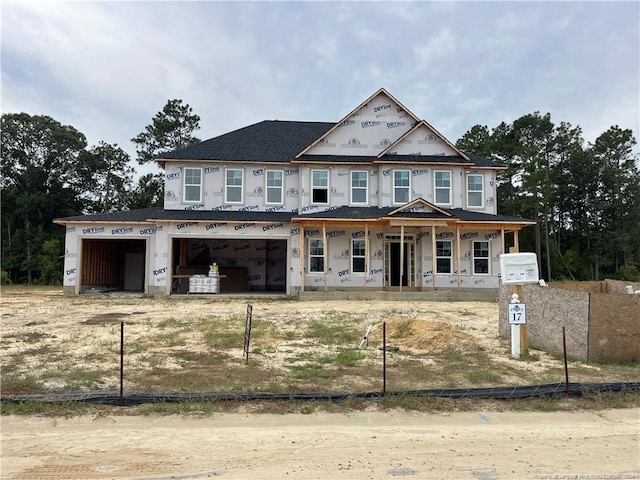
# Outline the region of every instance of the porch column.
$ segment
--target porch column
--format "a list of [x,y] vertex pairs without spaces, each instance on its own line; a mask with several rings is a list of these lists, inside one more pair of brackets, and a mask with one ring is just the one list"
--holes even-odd
[[435,293],[436,286],[435,284],[436,278],[436,231],[435,226],[431,226],[432,248],[432,288]]
[[519,253],[519,231],[520,230],[516,229],[514,231],[514,241],[513,252],[511,253]]
[[401,225],[400,232],[400,270],[399,275],[400,279],[399,284],[399,291],[402,292],[402,279],[404,271],[404,225]]
[[326,222],[323,222],[322,226],[323,234],[323,254],[324,276],[324,291],[327,292],[328,286],[328,266],[327,259],[328,243],[326,235]]
[[362,286],[366,287],[367,283],[367,276],[369,268],[369,250],[368,229],[368,223],[365,223],[365,264],[364,281],[364,285]]
[[509,253],[506,250],[505,232],[504,225],[501,225],[501,246],[502,246],[501,250],[503,254],[505,253]]
[[300,250],[301,272],[301,291],[304,291],[305,275],[305,257],[304,255],[305,249],[304,226],[301,222],[300,227]]
[[460,259],[461,261],[460,252],[460,228],[459,224],[457,225],[456,226],[456,250],[457,272],[457,287],[460,288],[461,286],[461,267],[460,269],[461,264]]

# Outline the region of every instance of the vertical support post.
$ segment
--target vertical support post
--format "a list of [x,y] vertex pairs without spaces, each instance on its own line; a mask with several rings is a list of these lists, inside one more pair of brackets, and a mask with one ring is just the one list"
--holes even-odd
[[326,233],[326,222],[323,222],[322,225],[323,247],[323,255],[324,277],[324,291],[327,292],[328,288],[328,266],[327,259],[328,243]]
[[121,322],[120,343],[120,380],[119,403],[120,406],[124,406],[123,386],[124,372],[124,322]]
[[369,248],[368,227],[368,223],[365,222],[365,264],[364,281],[364,285],[362,286],[366,287],[367,283],[367,277],[369,269]]
[[565,327],[563,326],[562,328],[563,346],[564,368],[565,372],[565,382],[566,394],[569,395],[569,377],[568,370],[567,353],[566,340]]
[[402,281],[404,273],[404,263],[405,265],[404,256],[404,225],[401,225],[400,230],[400,270],[399,277],[400,275],[399,287],[399,291],[402,292],[403,281]]
[[386,353],[387,349],[386,344],[386,322],[383,322],[383,377],[383,396],[386,396]]
[[461,258],[460,251],[461,247],[460,232],[460,228],[459,223],[456,227],[456,249],[457,283],[457,287],[461,289]]
[[[519,325],[519,343],[521,348],[521,352],[526,355],[528,354],[528,336],[527,325]],[[517,228],[514,232],[514,246],[510,248],[509,253],[519,253],[519,243],[518,232]],[[514,291],[518,296],[520,300],[518,300],[524,304],[521,285],[514,285]]]
[[[529,352],[528,347],[528,333],[527,326],[527,324],[520,325],[520,343],[521,351],[523,355],[528,355]],[[515,285],[515,291],[518,295],[522,304],[523,302],[522,289],[522,285]]]
[[[521,351],[520,346],[520,331],[521,325],[517,324],[511,324],[511,344],[512,358],[519,359]],[[519,303],[519,299],[516,293],[512,297],[511,303]]]
[[305,276],[305,255],[306,243],[304,233],[304,224],[300,223],[300,250],[301,272],[301,291],[304,292]]
[[434,225],[431,226],[432,256],[432,283],[433,281],[432,289],[435,293],[436,287],[436,253],[437,255],[436,246],[436,230]]

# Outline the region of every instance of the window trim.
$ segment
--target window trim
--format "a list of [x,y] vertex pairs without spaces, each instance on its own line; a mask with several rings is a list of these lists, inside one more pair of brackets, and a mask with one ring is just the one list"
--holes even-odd
[[[367,273],[368,268],[366,254],[366,239],[362,238],[351,238],[351,259],[350,263],[351,269],[351,273],[358,275],[363,275]],[[362,255],[355,255],[355,251],[354,244],[357,242],[363,242],[363,251]],[[362,271],[356,271],[354,267],[354,259],[363,259],[363,267]]]
[[[330,169],[312,169],[310,174],[311,192],[310,203],[313,205],[330,205]],[[327,186],[314,186],[314,172],[325,172],[327,179]],[[318,202],[314,201],[314,190],[326,189],[327,202]]]
[[[412,169],[392,169],[392,201],[394,205],[402,205],[407,203],[411,201],[412,187]],[[408,172],[408,185],[400,187],[396,186],[396,178],[395,176],[396,172]],[[407,201],[397,201],[396,196],[396,188],[400,188],[407,189]]]
[[[350,202],[351,205],[360,205],[358,206],[368,205],[369,201],[369,171],[365,170],[351,170],[349,174],[349,180]],[[351,176],[355,173],[364,173],[366,185],[363,187],[353,187],[353,177]],[[364,189],[365,193],[365,202],[358,202],[354,201],[353,195],[354,189],[360,190]]]
[[[284,173],[282,170],[268,169],[265,172],[265,204],[270,205],[282,205],[284,202]],[[280,173],[280,186],[276,187],[272,185],[269,185],[269,173]],[[280,200],[276,202],[269,201],[269,190],[278,188],[280,193]]]
[[[183,193],[182,197],[183,203],[191,203],[195,204],[202,203],[203,193],[203,168],[199,167],[184,167],[182,174],[183,174],[183,183],[182,181],[183,189]],[[189,170],[199,171],[200,181],[198,184],[187,184],[187,171]],[[186,195],[187,191],[187,187],[194,187],[197,186],[199,194],[197,200],[188,200]]]
[[[453,175],[451,170],[434,170],[433,174],[434,202],[435,205],[439,205],[452,206],[453,191]],[[446,187],[437,187],[437,173],[447,173],[449,176],[449,186],[445,188]],[[438,190],[444,190],[444,189],[448,190],[448,202],[437,202],[437,194]]]
[[[453,242],[450,240],[436,240],[436,253],[435,264],[433,267],[433,271],[435,275],[443,274],[444,275],[449,275],[453,274],[454,270],[453,265],[453,253],[454,255],[453,246]],[[438,271],[438,259],[449,259],[449,272],[444,272]],[[449,247],[450,255],[446,256],[442,255],[438,255],[438,243],[448,243]]]
[[[324,274],[327,267],[324,260],[326,245],[325,240],[321,237],[308,237],[307,240],[307,273],[312,274]],[[322,255],[312,255],[311,251],[312,245],[314,241],[322,242]],[[323,270],[311,270],[311,264],[312,258],[322,258]]]
[[[472,173],[466,175],[466,200],[468,208],[484,208],[484,175],[479,173]],[[470,177],[480,177],[481,180],[480,185],[480,190],[469,190],[469,181]],[[470,193],[480,193],[480,205],[471,205],[470,200]]]
[[[225,200],[225,204],[231,204],[240,205],[244,203],[244,192],[245,174],[244,169],[240,168],[233,168],[225,168],[224,181],[224,188],[225,192],[224,196]],[[237,171],[241,172],[241,185],[229,185],[227,175],[229,171]],[[229,197],[229,187],[235,188],[240,187],[240,201],[230,201],[228,197]]]
[[[491,263],[490,242],[486,240],[476,240],[472,242],[472,271],[473,275],[478,275],[487,276],[491,275]],[[475,252],[475,245],[478,243],[485,243],[487,246],[487,256],[476,257]],[[486,260],[487,264],[487,272],[476,272],[476,259],[481,260]]]

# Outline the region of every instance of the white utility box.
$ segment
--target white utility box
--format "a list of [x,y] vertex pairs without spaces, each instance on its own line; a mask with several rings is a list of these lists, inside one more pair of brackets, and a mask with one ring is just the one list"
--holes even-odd
[[539,272],[538,268],[537,257],[535,253],[511,253],[500,255],[500,266],[502,283],[507,284],[526,284],[539,282]]

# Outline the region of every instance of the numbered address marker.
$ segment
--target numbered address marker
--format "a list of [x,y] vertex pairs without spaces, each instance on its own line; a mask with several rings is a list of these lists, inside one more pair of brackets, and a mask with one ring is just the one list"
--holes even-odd
[[522,303],[509,303],[508,306],[508,323],[511,325],[521,325],[526,324],[526,304]]

